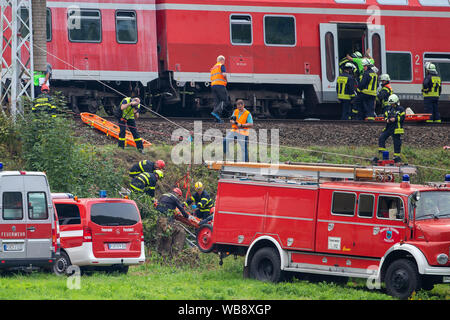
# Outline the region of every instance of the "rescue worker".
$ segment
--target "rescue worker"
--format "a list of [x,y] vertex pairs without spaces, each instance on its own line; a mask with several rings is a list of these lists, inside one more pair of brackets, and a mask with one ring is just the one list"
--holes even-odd
[[[345,57],[340,60],[339,63],[339,72],[342,73],[344,72],[344,68],[347,63],[351,63],[356,69],[356,64],[350,60],[346,55]],[[362,54],[360,52],[356,51],[349,56],[352,58],[362,58]]]
[[57,107],[53,104],[53,100],[49,93],[50,89],[49,88],[46,84],[42,84],[41,89],[42,93],[33,101],[32,112],[36,114],[36,113],[45,112],[49,114],[54,119],[57,115]]
[[360,115],[360,119],[364,119],[366,118],[370,121],[375,121],[375,100],[377,95],[378,81],[378,76],[376,72],[372,68],[373,66],[369,60],[370,59],[363,59],[362,63],[364,67],[364,72],[360,81],[358,87],[360,94],[362,109],[362,115]]
[[375,61],[374,60],[371,56],[370,53],[370,49],[367,49],[364,56],[359,52],[357,51],[352,55],[347,55],[346,58],[351,62],[355,64],[357,68],[358,78],[360,79],[362,76],[364,72],[364,63],[363,63],[365,59],[368,59],[371,65],[374,65]]
[[182,250],[186,239],[186,231],[182,228],[178,222],[174,221],[174,216],[170,213],[177,208],[185,218],[189,218],[188,214],[185,210],[179,198],[183,197],[180,188],[174,188],[172,192],[163,194],[159,199],[156,209],[164,216],[158,217],[157,224],[157,249],[161,256],[171,255]]
[[343,71],[337,79],[337,85],[336,87],[338,98],[341,103],[342,109],[342,113],[341,120],[350,120],[352,116],[351,111],[351,100],[356,96],[355,91],[355,80],[352,73],[354,66],[352,63],[348,62],[342,67]]
[[195,193],[191,197],[191,198],[186,200],[184,204],[187,207],[193,203],[193,209],[195,204],[195,210],[194,215],[201,219],[205,219],[209,216],[211,208],[214,206],[214,203],[207,192],[204,189],[202,182],[199,181],[194,184]]
[[242,156],[242,161],[247,162],[249,161],[248,151],[248,147],[249,129],[253,127],[253,121],[251,113],[245,109],[243,100],[239,99],[236,103],[237,107],[234,111],[230,121],[232,125],[232,129],[228,133],[225,138],[223,143],[224,153],[229,159],[229,144],[236,139],[239,144],[241,148]]
[[211,88],[214,98],[214,107],[211,113],[216,119],[220,123],[224,122],[221,118],[222,113],[227,105],[228,106],[229,97],[226,89],[227,81],[227,77],[225,65],[225,57],[220,54],[217,58],[217,63],[211,68],[210,72]]
[[47,63],[46,66],[46,70],[45,72],[39,71],[34,71],[33,77],[33,81],[35,96],[35,98],[39,95],[42,90],[42,85],[45,85],[44,84],[48,87],[50,87],[50,80],[52,73],[52,68],[51,64]]
[[393,94],[393,90],[390,84],[390,76],[387,74],[384,74],[380,75],[379,79],[381,83],[381,88],[378,93],[377,96],[377,100],[378,100],[380,104],[382,109],[382,113],[380,114],[384,115],[389,106],[388,101],[389,97]]
[[426,71],[426,75],[423,82],[422,88],[422,92],[424,99],[424,109],[426,113],[430,113],[431,115],[430,119],[426,121],[432,123],[430,122],[440,123],[441,121],[440,115],[438,107],[439,98],[442,92],[441,79],[437,71],[435,64],[431,63],[427,63],[425,66]]
[[125,139],[127,126],[131,132],[135,141],[137,149],[140,153],[143,153],[143,144],[142,139],[139,134],[137,130],[135,118],[136,120],[139,116],[140,104],[140,99],[136,97],[135,98],[127,97],[121,101],[120,110],[122,111],[121,116],[119,120],[119,126],[120,128],[118,146],[124,150],[125,144]]
[[146,172],[152,172],[155,170],[163,170],[165,167],[165,162],[162,160],[158,160],[154,162],[147,160],[142,160],[132,166],[129,171],[129,176],[133,178],[141,173]]
[[158,180],[162,179],[164,175],[161,170],[156,170],[152,173],[148,172],[144,172],[134,177],[131,181],[130,186],[133,191],[138,192],[146,193],[153,200],[155,195],[155,191],[156,185]]
[[[405,119],[405,109],[400,105],[398,96],[396,94],[392,94],[388,99],[388,107],[384,114],[384,118],[386,122],[386,126],[383,130],[379,138],[379,145],[378,152],[381,156],[384,150],[386,151],[386,141],[391,135],[393,139],[394,149],[394,158],[393,158],[396,163],[401,162],[401,148],[402,142],[401,137],[404,132],[403,124]],[[376,161],[379,159],[375,159]]]

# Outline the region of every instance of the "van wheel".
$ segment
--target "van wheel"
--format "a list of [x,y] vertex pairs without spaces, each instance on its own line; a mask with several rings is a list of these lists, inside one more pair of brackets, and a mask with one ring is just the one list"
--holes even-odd
[[385,281],[387,293],[392,296],[402,299],[406,299],[411,296],[411,294],[419,288],[420,288],[420,278],[418,272],[417,267],[414,262],[406,259],[401,259],[393,262],[388,268],[386,274]]
[[212,237],[213,227],[209,224],[204,224],[197,230],[196,241],[197,245],[200,251],[204,253],[208,253],[212,251],[214,247],[214,243],[212,241]]
[[70,260],[68,256],[65,252],[61,252],[59,258],[56,259],[53,265],[53,271],[56,275],[60,276],[65,275],[67,274],[67,270],[68,268],[71,264]]
[[265,281],[277,282],[281,280],[281,266],[280,258],[277,252],[274,248],[266,247],[258,250],[254,255],[250,263],[250,276],[258,280]]

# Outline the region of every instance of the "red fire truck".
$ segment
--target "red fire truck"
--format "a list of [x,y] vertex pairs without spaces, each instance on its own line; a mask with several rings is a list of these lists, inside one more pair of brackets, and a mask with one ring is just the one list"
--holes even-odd
[[[197,239],[200,249],[205,252],[212,251],[245,256],[244,275],[261,280],[278,281],[288,272],[296,272],[372,279],[378,283],[384,282],[388,293],[398,298],[408,298],[416,289],[432,289],[434,284],[450,281],[450,175],[446,175],[446,182],[426,185],[409,184],[409,174],[413,174],[415,169],[411,167],[353,167],[324,165],[284,164],[278,166],[256,163],[217,163],[209,163],[210,168],[222,171],[219,180],[212,233],[210,226],[200,227]],[[398,183],[376,181],[394,175],[402,175],[405,181]]]

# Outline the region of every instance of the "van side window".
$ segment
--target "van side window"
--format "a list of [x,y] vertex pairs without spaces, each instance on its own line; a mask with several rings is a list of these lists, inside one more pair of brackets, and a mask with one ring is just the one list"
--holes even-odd
[[378,200],[378,204],[377,217],[383,219],[398,220],[403,219],[404,215],[404,209],[403,202],[400,197],[379,196]]
[[22,192],[4,192],[2,198],[3,208],[2,212],[2,216],[4,220],[23,220],[23,209]]
[[358,216],[361,217],[370,218],[373,216],[374,206],[374,198],[376,198],[372,195],[366,194],[360,194],[359,198],[358,207]]
[[334,192],[333,194],[332,207],[332,214],[346,215],[353,216],[355,211],[355,207],[356,195],[353,193]]
[[43,220],[48,219],[48,212],[46,196],[45,192],[29,192],[28,195],[28,215],[30,219],[35,220]]
[[55,204],[59,222],[59,225],[66,225],[81,224],[81,221],[79,209],[77,205],[69,204]]

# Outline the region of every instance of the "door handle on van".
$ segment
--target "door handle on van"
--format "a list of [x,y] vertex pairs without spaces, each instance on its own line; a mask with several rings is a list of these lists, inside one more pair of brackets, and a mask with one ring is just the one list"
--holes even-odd
[[28,227],[27,230],[33,232],[37,229],[33,226],[30,227]]

